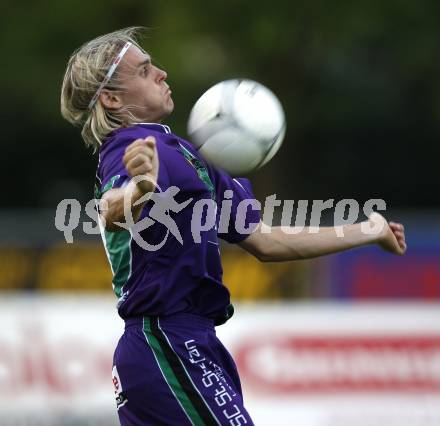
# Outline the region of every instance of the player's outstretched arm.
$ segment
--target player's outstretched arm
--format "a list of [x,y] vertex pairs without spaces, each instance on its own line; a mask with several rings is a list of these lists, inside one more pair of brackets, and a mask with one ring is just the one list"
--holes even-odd
[[[296,233],[286,233],[279,227],[269,227],[261,222],[256,231],[239,244],[246,250],[262,261],[272,262],[307,259],[343,251],[360,246],[375,244],[385,250],[398,255],[403,255],[406,250],[405,234],[403,225],[392,222],[388,223],[379,213],[373,213],[366,222],[342,226],[342,233],[337,234],[335,227],[305,228]],[[294,232],[294,228],[289,229]]]
[[152,193],[155,189],[158,176],[159,164],[155,138],[153,137],[148,137],[144,139],[137,139],[126,148],[123,160],[124,165],[128,173],[132,178],[137,177],[143,177],[139,182],[130,181],[128,185],[122,188],[111,189],[104,194],[102,198],[101,209],[101,215],[105,222],[105,229],[108,231],[118,231],[126,229],[118,226],[115,222],[126,223],[128,218],[125,217],[124,202],[128,202],[132,217],[134,222],[138,221],[143,207],[148,200],[148,197],[139,203],[137,203],[145,194]]

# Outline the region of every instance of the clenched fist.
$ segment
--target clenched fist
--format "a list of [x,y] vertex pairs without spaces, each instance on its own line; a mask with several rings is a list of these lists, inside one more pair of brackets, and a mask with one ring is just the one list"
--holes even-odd
[[144,193],[153,192],[157,182],[159,166],[158,156],[156,146],[156,141],[154,137],[150,136],[144,139],[137,139],[126,148],[123,160],[124,165],[131,177],[145,177],[137,183],[138,188]]
[[378,237],[377,243],[378,243],[380,247],[386,251],[399,255],[403,255],[406,251],[407,247],[405,239],[405,232],[404,227],[401,223],[389,222],[388,224],[386,220],[383,216],[376,212],[373,212],[369,217],[369,222],[375,225],[380,224],[382,229]]

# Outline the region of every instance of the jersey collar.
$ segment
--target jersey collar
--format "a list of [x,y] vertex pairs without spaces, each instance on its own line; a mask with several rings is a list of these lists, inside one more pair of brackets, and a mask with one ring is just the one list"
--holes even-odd
[[144,128],[157,131],[168,134],[172,133],[171,132],[171,130],[169,126],[160,124],[161,123],[134,123],[134,125],[142,126]]

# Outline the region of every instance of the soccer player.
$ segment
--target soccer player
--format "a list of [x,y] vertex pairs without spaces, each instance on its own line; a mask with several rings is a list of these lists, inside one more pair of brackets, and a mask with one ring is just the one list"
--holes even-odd
[[[284,261],[316,257],[368,244],[375,244],[395,254],[403,254],[406,249],[403,225],[387,222],[377,214],[369,220],[382,221],[382,230],[376,236],[362,232],[362,224],[344,226],[344,237],[338,237],[333,228],[320,228],[318,233],[309,233],[307,227],[299,233],[290,235],[261,223],[259,211],[249,209],[243,219],[249,231],[243,235],[234,227],[240,201],[254,198],[249,181],[245,179],[232,179],[228,174],[209,165],[190,144],[161,123],[174,109],[166,72],[155,66],[136,40],[137,29],[129,28],[102,36],[83,45],[70,57],[62,86],[61,113],[72,124],[82,126],[82,135],[87,145],[99,151],[95,190],[102,207],[101,214],[105,227],[101,233],[113,274],[113,288],[118,298],[118,313],[125,321],[125,329],[114,354],[113,380],[119,417],[122,426],[171,425],[253,425],[252,421],[243,404],[240,381],[233,359],[216,336],[214,327],[227,321],[233,312],[228,289],[223,285],[218,238],[237,244],[262,261]],[[215,226],[200,232],[198,242],[191,233],[193,207],[201,200],[212,200],[220,207],[225,196],[230,202],[230,223],[221,229]],[[151,249],[146,251],[135,237],[134,228],[142,221],[145,226],[136,232]],[[127,213],[137,224],[127,229]]]

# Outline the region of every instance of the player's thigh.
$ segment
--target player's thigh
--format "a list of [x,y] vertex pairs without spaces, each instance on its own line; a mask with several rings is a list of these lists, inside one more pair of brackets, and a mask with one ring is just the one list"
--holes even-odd
[[187,326],[171,327],[165,321],[161,324],[159,320],[155,327],[152,319],[152,331],[156,331],[157,339],[161,341],[164,352],[168,352],[169,365],[181,379],[182,386],[200,412],[205,424],[216,424],[232,426],[245,425],[252,425],[253,423],[243,404],[240,384],[235,366],[229,354],[225,355],[225,350],[215,335],[214,330],[186,327]]

